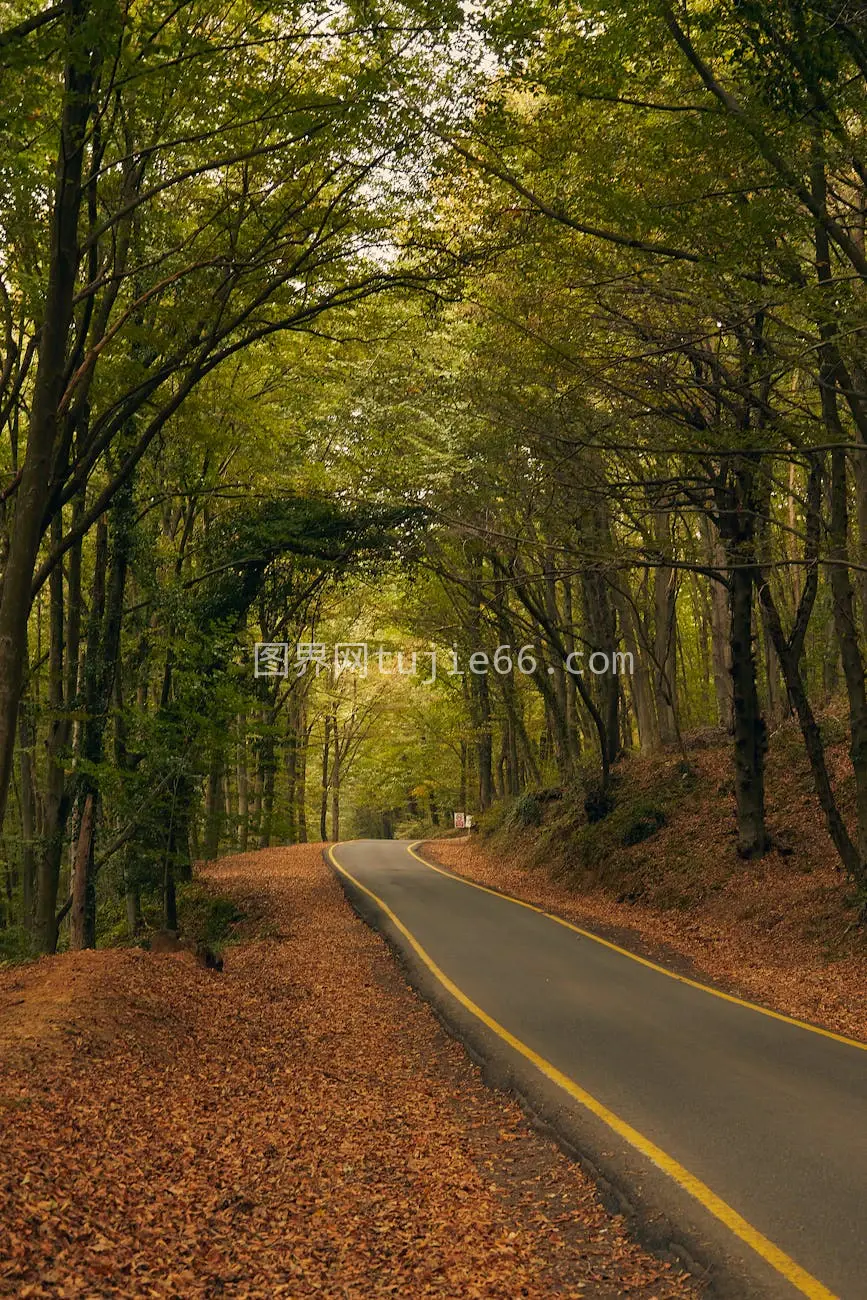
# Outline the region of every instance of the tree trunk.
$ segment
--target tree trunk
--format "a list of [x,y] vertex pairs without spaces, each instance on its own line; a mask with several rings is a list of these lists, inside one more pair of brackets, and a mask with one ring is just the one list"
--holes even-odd
[[321,787],[320,816],[320,841],[325,842],[327,838],[327,819],[329,779],[330,726],[331,722],[330,715],[326,715],[324,721],[324,734],[322,754]]
[[243,853],[247,851],[248,841],[249,819],[248,776],[246,728],[246,717],[242,713],[238,718],[237,751],[237,806],[238,828],[238,846],[239,852]]
[[837,446],[831,453],[831,516],[829,532],[831,537],[830,570],[835,630],[838,642],[849,704],[850,756],[855,782],[859,870],[858,885],[863,891],[867,885],[867,693],[864,664],[858,640],[854,593],[848,566],[848,516],[845,450]]
[[82,179],[87,126],[92,106],[91,54],[83,30],[92,19],[84,0],[71,0],[65,8],[67,61],[65,67],[60,136],[51,219],[47,291],[40,327],[37,365],[30,408],[30,421],[0,599],[0,826],[4,818],[10,780],[19,704],[27,653],[27,628],[34,571],[52,486],[53,455],[58,433],[58,410],[65,380],[65,365],[79,260],[78,220],[82,202]]
[[489,684],[486,674],[476,674],[475,679],[475,691],[478,721],[477,726],[476,746],[478,779],[478,807],[481,812],[490,807],[493,794],[493,742]]
[[274,729],[276,718],[274,708],[263,710],[264,734],[260,751],[262,802],[262,813],[257,846],[260,850],[270,846],[272,830],[276,771],[276,753]]
[[[820,347],[820,397],[825,428],[834,446],[830,454],[830,578],[834,624],[849,704],[850,756],[854,776],[857,822],[856,843],[858,863],[855,878],[863,912],[867,907],[867,688],[856,619],[855,596],[849,568],[849,524],[848,520],[846,438],[839,410],[838,383],[841,376],[841,361],[835,339],[833,284],[829,241],[825,229],[817,222],[815,234],[815,262],[817,281],[828,292],[819,321]],[[825,163],[819,154],[814,160],[811,177],[814,197],[824,209],[826,194]],[[850,397],[850,407],[863,437],[865,431],[863,403]],[[854,386],[847,379],[846,388],[851,392]]]
[[629,688],[637,722],[639,746],[642,754],[649,754],[658,749],[660,741],[652,683],[652,678],[645,651],[639,640],[638,617],[630,592],[613,587],[612,592],[615,604],[619,614],[621,631],[625,652],[631,656],[634,670],[629,679]]
[[818,558],[821,521],[821,491],[819,465],[814,462],[808,487],[805,557],[805,580],[799,596],[792,633],[786,638],[768,579],[761,580],[759,591],[769,636],[773,643],[783,674],[790,701],[798,717],[813,777],[814,787],[825,817],[827,829],[845,870],[855,882],[863,879],[863,862],[849,834],[833,792],[820,731],[811,707],[802,674],[803,648],[808,622],[814,608],[818,584]]
[[[733,727],[733,713],[730,632],[730,617],[727,581],[712,577],[709,586],[710,615],[711,657],[718,724],[731,734]],[[725,553],[716,526],[710,518],[702,516],[702,530],[706,559],[710,570],[721,575],[726,566]]]
[[602,675],[590,675],[590,698],[594,697],[598,716],[597,727],[603,759],[603,784],[607,786],[610,765],[618,757],[620,742],[619,707],[620,701],[619,681],[613,669],[616,646],[616,616],[607,582],[601,573],[593,569],[584,569],[582,581],[587,637],[591,647],[591,654],[599,652],[607,656],[609,668]]
[[33,767],[33,748],[35,741],[35,734],[26,706],[22,706],[19,727],[21,834],[22,919],[25,928],[29,933],[33,930],[36,899],[36,803]]
[[676,676],[676,618],[677,572],[671,565],[664,562],[671,552],[671,526],[667,511],[655,510],[653,515],[654,525],[654,541],[660,550],[660,561],[653,574],[654,616],[654,634],[653,649],[657,711],[660,741],[664,745],[678,743]]
[[[86,881],[83,886],[86,903],[82,930],[73,930],[73,946],[94,947],[96,942],[96,900],[94,846],[99,799],[100,769],[105,757],[105,735],[112,702],[120,650],[123,604],[133,527],[132,482],[131,478],[116,494],[110,512],[110,564],[109,559],[109,528],[103,517],[97,525],[96,557],[84,672],[84,702],[86,718],[81,733],[81,756],[85,765],[79,780],[78,806],[79,814],[79,851],[76,856],[76,869],[86,872]],[[80,852],[89,799],[90,811],[88,831],[89,851],[83,858]]]
[[222,820],[221,795],[222,754],[214,747],[211,754],[206,791],[205,810],[204,856],[206,861],[212,861],[217,858],[221,836],[221,824]]
[[296,708],[291,708],[289,716],[289,727],[286,739],[287,815],[287,843],[292,844],[298,843],[297,812],[298,747],[298,722]]
[[763,604],[763,616],[762,620],[764,661],[767,694],[767,718],[773,730],[783,721],[786,711],[785,697],[781,688],[781,675],[783,671],[776,647],[767,624],[767,615]]
[[296,789],[296,800],[297,834],[299,843],[308,843],[308,837],[306,807],[306,783],[307,761],[309,745],[309,732],[307,724],[307,707],[303,703],[299,711],[298,726],[298,734],[300,745],[298,756],[298,771]]
[[332,809],[332,823],[331,832],[333,841],[339,840],[340,802],[341,760],[341,750],[339,736],[337,716],[333,717],[334,754],[331,781]]
[[761,714],[757,690],[753,646],[753,579],[751,569],[736,561],[730,573],[730,638],[738,839],[738,851],[742,857],[761,856],[768,847],[765,819],[764,790],[764,760],[767,744],[766,727]]
[[733,687],[730,639],[728,633],[728,596],[726,587],[723,583],[713,580],[711,584],[711,649],[718,724],[731,734],[733,730]]
[[96,946],[92,939],[90,922],[91,902],[88,896],[91,888],[95,795],[90,791],[85,798],[81,816],[74,864],[72,888],[72,902],[70,916],[70,946],[74,951]]
[[136,937],[140,933],[142,922],[140,889],[137,883],[128,881],[125,886],[124,896],[126,917],[128,933],[132,937]]
[[[70,727],[68,711],[74,701],[68,694],[70,676],[64,665],[64,607],[62,570],[58,567],[49,577],[49,639],[48,694],[50,717],[45,745],[47,762],[43,808],[43,834],[38,869],[36,940],[39,951],[53,953],[57,942],[56,915],[63,843],[71,808],[71,795],[64,767],[64,756],[70,740]],[[51,521],[51,542],[58,543],[63,533],[62,516],[58,513]],[[75,603],[80,611],[80,571],[79,586],[75,592],[70,576],[70,607]],[[71,607],[66,626],[72,623]],[[67,646],[70,655],[74,648]]]
[[164,865],[163,892],[163,923],[165,929],[178,931],[177,896],[174,875],[171,859],[167,853]]

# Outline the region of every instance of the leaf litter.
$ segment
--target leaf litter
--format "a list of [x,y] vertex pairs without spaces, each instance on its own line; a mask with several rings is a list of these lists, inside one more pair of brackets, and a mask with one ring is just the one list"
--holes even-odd
[[22,1297],[306,1297],[483,1300],[579,1297],[676,1300],[699,1294],[697,1282],[634,1243],[623,1220],[604,1211],[591,1180],[527,1123],[515,1103],[485,1086],[477,1069],[403,980],[382,940],[355,917],[314,845],[232,856],[206,868],[209,879],[248,914],[222,975],[203,971],[182,954],[153,955],[138,949],[63,954],[0,974],[0,1295]]

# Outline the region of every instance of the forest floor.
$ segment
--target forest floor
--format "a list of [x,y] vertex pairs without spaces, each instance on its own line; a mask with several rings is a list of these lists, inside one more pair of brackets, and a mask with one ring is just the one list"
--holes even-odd
[[244,910],[222,974],[201,970],[187,954],[154,955],[137,948],[66,954],[0,972],[0,1294],[19,1297],[341,1297],[462,1300],[553,1296],[673,1300],[699,1294],[693,1281],[641,1250],[626,1234],[624,1222],[603,1210],[593,1184],[524,1118],[515,1104],[485,1087],[476,1068],[407,985],[382,940],[355,917],[315,845],[231,857],[207,868],[212,885]]
[[[767,818],[777,847],[760,860],[744,861],[737,856],[730,747],[704,735],[687,739],[686,751],[624,760],[617,769],[615,813],[593,826],[566,800],[542,804],[542,825],[521,828],[514,818],[489,837],[427,842],[425,854],[450,869],[572,919],[630,949],[694,977],[706,979],[731,992],[843,1034],[867,1041],[867,931],[858,921],[850,886],[842,875],[824,825],[799,735],[788,725],[772,736],[767,773]],[[828,744],[828,760],[846,810],[851,779],[844,741]]]

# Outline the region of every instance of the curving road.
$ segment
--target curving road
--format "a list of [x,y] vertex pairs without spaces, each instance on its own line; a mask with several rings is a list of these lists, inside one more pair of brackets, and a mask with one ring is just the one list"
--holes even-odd
[[418,987],[498,1082],[513,1089],[625,1199],[643,1239],[690,1258],[709,1272],[709,1295],[745,1300],[750,1297],[867,1299],[867,1047],[800,1024],[683,979],[532,907],[461,879],[423,861],[405,841],[352,841],[335,846],[330,858],[355,909],[390,939]]

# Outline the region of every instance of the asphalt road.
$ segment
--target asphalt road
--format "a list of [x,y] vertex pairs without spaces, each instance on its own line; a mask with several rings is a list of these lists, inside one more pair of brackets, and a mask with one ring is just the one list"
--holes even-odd
[[733,1298],[810,1296],[815,1299],[867,1300],[867,1050],[677,979],[521,903],[472,885],[418,860],[404,841],[355,841],[338,845],[331,857],[352,903],[397,947],[412,979],[498,1081],[514,1089],[628,1202],[644,1240],[682,1252],[710,1271],[710,1294]]

